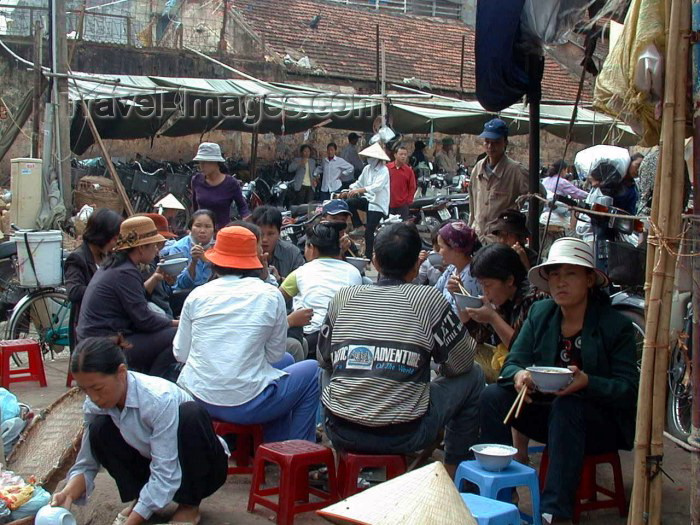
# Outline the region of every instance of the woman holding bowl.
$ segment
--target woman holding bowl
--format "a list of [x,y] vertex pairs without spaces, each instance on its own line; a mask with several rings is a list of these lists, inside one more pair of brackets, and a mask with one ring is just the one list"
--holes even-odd
[[473,256],[480,246],[476,233],[463,221],[445,223],[439,230],[437,239],[439,250],[446,268],[435,286],[444,296],[453,308],[454,312],[459,313],[453,294],[461,292],[460,284],[472,297],[481,295],[481,290],[475,278],[471,275],[470,264]]
[[[510,349],[497,384],[488,386],[481,399],[481,427],[483,443],[511,444],[511,430],[503,421],[519,392],[526,388],[525,404],[519,417],[508,423],[519,432],[548,446],[550,462],[541,501],[543,522],[549,524],[571,519],[585,455],[631,449],[634,436],[638,378],[634,331],[631,321],[611,307],[609,298],[602,288],[608,284],[607,275],[595,268],[593,251],[586,242],[575,238],[560,238],[553,243],[548,261],[529,270],[529,281],[541,290],[549,292],[553,298],[535,303]],[[528,368],[532,365],[566,368],[571,382],[551,396],[540,393]]]

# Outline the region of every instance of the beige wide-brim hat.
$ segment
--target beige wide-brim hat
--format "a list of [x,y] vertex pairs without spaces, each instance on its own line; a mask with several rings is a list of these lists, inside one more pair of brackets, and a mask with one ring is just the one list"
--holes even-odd
[[193,160],[200,162],[226,162],[222,155],[221,150],[219,145],[215,143],[204,142],[200,144],[196,155]]
[[580,266],[593,270],[596,275],[596,285],[600,287],[609,285],[609,278],[605,273],[595,267],[595,258],[592,246],[588,243],[578,238],[564,237],[557,240],[552,244],[547,261],[530,269],[528,276],[530,283],[542,291],[549,292],[549,283],[546,268],[556,265],[566,264]]
[[452,480],[441,463],[435,462],[366,490],[316,512],[332,523],[347,525],[426,525],[477,525],[476,521],[462,499]]
[[386,161],[390,161],[390,159],[387,155],[384,149],[380,143],[375,143],[370,146],[359,152],[360,155],[370,158],[373,158]]
[[155,223],[151,218],[144,216],[135,216],[125,220],[121,223],[120,230],[115,250],[125,250],[145,245],[166,241],[165,237],[158,233]]

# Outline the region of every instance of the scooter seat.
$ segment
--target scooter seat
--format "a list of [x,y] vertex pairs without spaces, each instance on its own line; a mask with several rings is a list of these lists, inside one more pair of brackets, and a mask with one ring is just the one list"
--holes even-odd
[[412,205],[411,204],[411,208],[420,208],[434,204],[437,198],[438,197],[420,197],[422,198],[415,199]]

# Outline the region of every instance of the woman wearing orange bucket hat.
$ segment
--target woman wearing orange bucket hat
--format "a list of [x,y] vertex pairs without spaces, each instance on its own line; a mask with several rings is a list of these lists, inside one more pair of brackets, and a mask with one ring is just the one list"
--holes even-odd
[[261,262],[258,257],[257,240],[252,231],[240,226],[230,226],[219,230],[214,247],[205,254],[218,278],[193,290],[183,305],[179,328],[173,344],[176,359],[184,365],[178,384],[192,394],[215,419],[241,424],[265,424],[265,441],[293,439],[315,440],[315,423],[320,394],[317,362],[308,360],[293,364],[293,358],[286,353],[287,321],[285,302],[279,291],[260,279]]

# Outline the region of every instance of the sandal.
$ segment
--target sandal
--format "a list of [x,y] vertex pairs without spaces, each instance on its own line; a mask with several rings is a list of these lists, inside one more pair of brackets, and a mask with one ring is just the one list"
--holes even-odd
[[126,522],[128,518],[129,517],[124,515],[120,513],[119,513],[112,523],[112,525],[124,525]]

